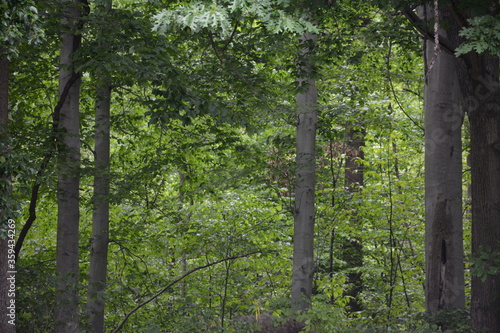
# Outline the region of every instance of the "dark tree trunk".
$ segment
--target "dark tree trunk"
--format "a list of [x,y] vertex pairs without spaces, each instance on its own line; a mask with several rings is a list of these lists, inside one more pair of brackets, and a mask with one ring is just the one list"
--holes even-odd
[[[497,57],[475,55],[472,59],[472,68],[463,66],[459,72],[462,84],[465,103],[469,119],[471,140],[470,159],[472,182],[471,186],[472,208],[472,258],[478,258],[483,252],[490,253],[500,251],[500,106],[499,61]],[[488,275],[484,282],[477,276],[472,275],[471,294],[471,312],[472,328],[478,331],[485,330],[491,333],[500,331],[500,274]]]
[[[470,130],[471,201],[472,225],[472,256],[474,261],[485,253],[489,255],[500,250],[500,100],[499,67],[500,59],[496,56],[485,54],[478,54],[474,51],[460,57],[457,71],[464,108],[469,118]],[[479,276],[472,274],[471,289],[471,322],[473,330],[492,333],[500,332],[500,274],[488,274],[484,283]],[[456,6],[450,6],[450,10],[454,11],[454,24],[447,29],[447,37],[451,40],[451,44],[456,47],[465,41],[457,35],[463,23],[458,17],[467,17],[487,14],[498,17],[500,9],[498,1],[483,2],[474,13],[467,11],[458,12]]]
[[[356,195],[362,187],[364,182],[363,169],[363,161],[364,155],[362,149],[364,143],[365,131],[362,125],[349,122],[346,126],[346,133],[345,138],[346,144],[345,148],[346,152],[345,181],[347,191],[351,197],[351,203],[353,206],[352,213],[349,224],[355,225],[357,229],[361,228],[359,218],[356,212]],[[350,312],[357,312],[362,310],[362,304],[359,297],[362,289],[362,273],[355,270],[362,267],[363,263],[363,250],[362,241],[360,237],[355,236],[343,241],[342,248],[343,259],[346,263],[347,275],[347,289],[344,294],[349,297],[348,307]]]
[[[16,331],[15,326],[15,291],[14,284],[10,282],[15,282],[14,237],[13,230],[15,233],[15,221],[8,222],[11,219],[10,198],[12,190],[10,183],[11,181],[10,172],[7,167],[5,170],[0,169],[0,184],[2,203],[0,207],[0,227],[1,231],[0,238],[0,305],[1,309],[0,314],[0,332],[11,333]],[[10,150],[8,143],[8,114],[9,64],[7,57],[3,54],[3,50],[0,50],[0,152],[2,156]],[[7,233],[10,229],[11,234]],[[11,230],[10,226],[14,227]]]

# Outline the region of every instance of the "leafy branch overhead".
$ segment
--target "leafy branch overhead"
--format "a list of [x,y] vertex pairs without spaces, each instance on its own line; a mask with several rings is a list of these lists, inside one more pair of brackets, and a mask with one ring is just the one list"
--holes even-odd
[[253,1],[237,0],[235,1],[196,1],[184,6],[179,6],[173,9],[166,9],[154,16],[155,22],[154,30],[164,34],[168,30],[181,28],[188,28],[194,32],[198,32],[205,30],[215,33],[221,36],[228,36],[232,30],[234,21],[243,19],[252,21],[257,25],[261,24],[271,33],[289,32],[299,34],[306,32],[317,32],[317,28],[307,20],[303,18],[298,18],[291,8],[290,1]]
[[455,53],[458,56],[466,54],[472,51],[475,51],[480,54],[484,53],[494,55],[492,56],[500,57],[500,18],[497,16],[486,15],[484,16],[475,17],[468,20],[470,26],[462,29],[460,32],[460,36],[466,38],[466,41],[458,47]]

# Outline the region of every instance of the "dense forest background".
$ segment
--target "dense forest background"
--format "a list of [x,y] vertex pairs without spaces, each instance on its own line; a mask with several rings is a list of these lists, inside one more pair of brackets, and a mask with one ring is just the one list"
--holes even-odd
[[214,1],[126,0],[1,0],[0,5],[1,216],[0,265],[1,332],[399,332],[498,332],[500,328],[500,197],[500,104],[499,85],[500,26],[498,1],[434,1],[226,0]]

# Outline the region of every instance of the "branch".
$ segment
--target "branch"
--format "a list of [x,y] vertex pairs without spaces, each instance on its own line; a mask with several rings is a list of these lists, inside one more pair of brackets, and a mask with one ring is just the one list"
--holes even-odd
[[[434,40],[436,38],[432,32],[425,28],[425,24],[424,20],[420,19],[412,10],[406,9],[401,12],[407,17],[407,18],[416,30],[421,33],[424,39]],[[440,44],[446,52],[450,53],[450,54],[454,55],[454,48],[449,42],[449,41],[442,36],[439,37]]]
[[221,50],[223,54],[225,53],[229,45],[233,40],[238,28],[238,20],[235,24],[234,28],[231,34],[225,44],[222,48],[222,50]]
[[407,113],[398,98],[393,84],[392,79],[390,68],[390,64],[392,51],[392,41],[389,45],[389,49],[388,51],[386,63],[387,77],[391,91],[398,106],[407,118],[418,128],[425,132],[425,129],[415,120]]
[[199,270],[213,266],[218,264],[224,262],[250,256],[257,253],[263,253],[260,251],[254,251],[249,253],[228,257],[196,267],[190,270],[172,281],[166,286],[153,295],[153,296],[139,304],[129,312],[128,312],[124,318],[120,323],[111,333],[116,333],[120,331],[123,327],[126,322],[130,317],[132,315],[138,310],[142,307],[156,299],[171,287],[182,280],[186,277]]
[[15,246],[15,260],[17,260],[27,234],[36,218],[36,208],[41,181],[52,157],[53,157],[59,132],[59,126],[60,112],[68,95],[71,88],[76,81],[80,78],[80,74],[73,72],[69,80],[67,81],[52,114],[52,130],[48,142],[49,146],[46,152],[35,177],[34,184],[32,188],[29,209],[29,216],[24,225],[20,233]]

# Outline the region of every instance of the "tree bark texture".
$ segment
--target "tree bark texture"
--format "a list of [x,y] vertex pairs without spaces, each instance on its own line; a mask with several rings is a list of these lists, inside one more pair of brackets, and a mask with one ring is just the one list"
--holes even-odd
[[[463,88],[464,102],[469,117],[471,141],[470,155],[471,175],[472,181],[471,186],[472,236],[472,258],[478,258],[483,252],[490,253],[500,251],[500,108],[499,60],[496,56],[477,55],[471,59],[476,66],[467,68],[463,66],[459,72]],[[477,276],[472,275],[471,294],[471,317],[473,330],[485,330],[490,333],[500,332],[500,274],[488,275],[484,282]]]
[[312,34],[305,34],[302,38],[301,43],[303,47],[301,54],[301,64],[299,68],[301,75],[298,79],[300,90],[297,95],[298,121],[296,132],[296,181],[295,198],[293,254],[292,291],[292,311],[305,310],[310,307],[310,300],[312,293],[312,286],[314,271],[314,254],[313,249],[314,243],[315,207],[315,175],[316,149],[315,151],[317,115],[317,92],[315,81],[312,77],[313,65],[311,58],[316,40],[316,36]]
[[[425,198],[426,238],[426,307],[428,312],[435,313],[442,309],[465,308],[463,239],[462,224],[462,161],[461,128],[463,116],[463,110],[460,104],[460,94],[456,72],[456,58],[452,55],[440,50],[436,51],[434,42],[427,40],[425,50],[426,63],[424,112],[425,122]],[[444,328],[447,323],[442,323]]]
[[[16,332],[15,325],[15,321],[10,321],[15,318],[15,309],[12,318],[11,311],[8,307],[11,306],[11,301],[15,302],[15,296],[11,288],[11,284],[8,278],[12,275],[8,272],[15,271],[15,267],[11,266],[9,262],[9,249],[13,247],[13,239],[9,242],[9,238],[7,234],[8,226],[8,220],[14,216],[10,216],[9,202],[12,190],[10,185],[11,179],[9,169],[0,169],[1,192],[2,204],[0,208],[0,230],[1,228],[0,242],[0,332],[11,333]],[[9,109],[8,105],[9,89],[9,59],[4,55],[2,50],[0,50],[0,136],[2,140],[0,150],[2,155],[11,150],[6,140],[8,136],[8,115]]]
[[[104,294],[106,285],[107,263],[109,236],[109,203],[108,199],[109,191],[110,144],[110,119],[111,89],[109,84],[97,87],[97,103],[95,119],[96,123],[95,142],[95,163],[94,192],[93,205],[94,205],[91,247],[89,282],[89,293],[87,305],[91,328],[91,332],[98,333],[104,332],[104,311],[105,307]],[[109,82],[108,78],[102,78],[102,82]]]
[[[57,199],[58,203],[58,212],[56,266],[59,282],[56,299],[57,306],[55,310],[55,333],[79,332],[78,288],[77,290],[79,275],[79,176],[80,154],[79,107],[80,91],[80,78],[73,84],[61,110],[59,122],[58,169]],[[75,33],[81,20],[81,13],[79,8],[82,4],[77,0],[69,2],[62,0],[64,6],[62,23],[66,30],[62,36],[60,61],[59,90],[60,95],[67,82],[75,76],[73,58],[80,45],[81,37]]]
[[[110,146],[110,129],[111,89],[111,78],[108,74],[100,76],[96,92],[95,130],[94,157],[94,163],[95,173],[94,178],[93,217],[90,262],[87,311],[89,317],[90,331],[94,333],[104,333],[105,293],[107,278],[108,251],[109,239],[109,196]],[[104,0],[99,3],[98,9],[104,19],[112,7],[112,0]],[[101,31],[105,32],[104,22]]]
[[[489,254],[500,251],[500,102],[499,65],[500,59],[496,56],[485,54],[479,54],[473,51],[460,57],[457,63],[457,72],[464,108],[468,116],[470,125],[470,135],[471,197],[472,229],[472,254],[473,260],[484,253]],[[479,276],[473,274],[471,284],[471,322],[473,330],[492,333],[500,331],[500,274],[488,275],[484,283]],[[463,23],[458,17],[468,18],[474,15],[482,15],[487,14],[498,17],[500,9],[498,1],[482,2],[482,8],[489,11],[472,13],[463,11],[457,15],[455,6],[450,4],[450,10],[454,12],[454,24],[450,25],[446,32],[454,47],[460,45],[465,40],[457,34]]]
[[[346,136],[345,134],[346,148],[345,183],[347,191],[352,198],[360,191],[363,185],[364,178],[362,161],[364,157],[362,149],[364,143],[365,131],[361,124],[354,124],[349,121],[346,125]],[[354,270],[357,268],[361,268],[363,264],[363,251],[362,240],[358,237],[354,236],[344,240],[342,246],[342,251],[343,259],[346,263],[347,275],[347,289],[344,294],[349,297],[348,307],[350,312],[357,312],[362,310],[362,304],[359,297],[362,289],[362,277],[361,273]],[[356,203],[352,202],[353,208],[349,223],[354,224],[356,229],[361,228],[359,218],[356,213]]]

